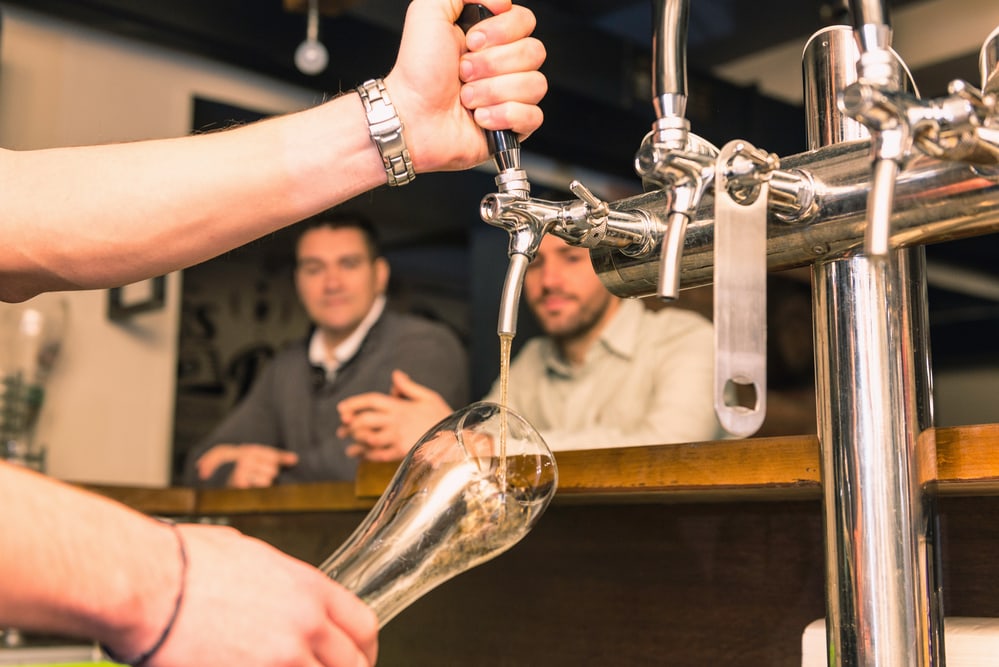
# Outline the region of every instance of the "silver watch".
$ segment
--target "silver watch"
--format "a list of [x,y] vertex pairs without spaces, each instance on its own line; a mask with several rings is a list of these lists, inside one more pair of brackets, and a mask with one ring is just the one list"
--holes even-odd
[[371,137],[380,153],[390,186],[400,186],[411,182],[415,177],[415,171],[403,134],[403,126],[389,97],[383,79],[374,79],[363,82],[357,89],[365,109]]

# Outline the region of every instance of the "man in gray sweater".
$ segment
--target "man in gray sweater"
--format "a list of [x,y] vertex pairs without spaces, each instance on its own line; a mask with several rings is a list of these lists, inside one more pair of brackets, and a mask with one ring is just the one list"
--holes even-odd
[[189,484],[207,486],[264,487],[279,483],[354,479],[359,452],[346,452],[349,441],[338,435],[340,420],[336,404],[357,393],[390,391],[392,372],[400,369],[441,394],[458,406],[468,401],[468,373],[466,353],[459,339],[445,326],[417,317],[387,310],[385,294],[390,269],[380,250],[374,227],[360,216],[340,216],[327,212],[302,223],[303,229],[297,243],[295,277],[297,292],[314,326],[311,336],[280,351],[257,379],[247,396],[188,457],[184,480]]

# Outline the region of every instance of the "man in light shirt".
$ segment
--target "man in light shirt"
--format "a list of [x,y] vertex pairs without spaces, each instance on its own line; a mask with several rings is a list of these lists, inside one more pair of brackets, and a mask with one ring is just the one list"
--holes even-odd
[[[522,294],[545,334],[527,342],[510,367],[508,405],[538,429],[553,451],[710,440],[721,434],[713,406],[713,327],[704,317],[675,307],[652,312],[639,301],[621,299],[608,292],[592,268],[588,249],[571,246],[550,234],[543,239],[537,255],[526,272]],[[402,373],[395,373],[392,394],[368,394],[347,399],[340,404],[343,435],[354,440],[354,448],[374,460],[391,460],[403,456],[425,430],[452,411],[454,405]],[[499,402],[498,380],[484,400]]]
[[296,247],[295,285],[301,301],[315,327],[309,337],[281,351],[267,366],[246,397],[189,456],[185,479],[190,484],[244,488],[269,486],[275,483],[353,479],[361,449],[347,453],[348,442],[336,434],[341,424],[336,406],[342,399],[359,393],[390,390],[392,372],[398,368],[456,404],[468,399],[468,367],[463,345],[446,326],[386,309],[386,292],[390,266],[381,253],[374,227],[362,217],[327,212],[305,222]]

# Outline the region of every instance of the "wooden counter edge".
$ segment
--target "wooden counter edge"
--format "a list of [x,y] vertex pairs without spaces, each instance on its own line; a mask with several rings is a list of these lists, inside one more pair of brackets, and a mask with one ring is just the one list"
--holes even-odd
[[[815,435],[805,435],[555,452],[559,475],[559,495],[586,498],[646,498],[667,500],[724,501],[754,499],[791,499],[819,497],[821,488],[819,443]],[[999,494],[999,423],[929,429],[920,436],[916,457],[935,454],[935,465],[920,461],[924,482],[943,495]],[[396,468],[396,464],[366,463],[361,465],[356,482],[358,496],[376,498],[387,486]]]
[[[559,486],[556,502],[717,502],[812,499],[820,497],[821,485],[818,442],[816,436],[807,435],[558,452]],[[255,490],[170,488],[166,489],[113,487],[108,485],[83,485],[90,489],[148,513],[175,516],[205,516],[225,514],[354,510],[368,510],[388,486],[398,463],[362,463],[355,481],[289,485]],[[921,480],[935,493],[942,495],[999,495],[999,423],[929,429],[920,436],[918,456],[936,454],[934,462],[921,461]]]

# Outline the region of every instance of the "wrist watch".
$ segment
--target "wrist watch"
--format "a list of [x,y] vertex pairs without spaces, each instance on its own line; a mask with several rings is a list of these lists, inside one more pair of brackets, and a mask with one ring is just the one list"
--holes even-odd
[[365,109],[371,137],[381,156],[390,186],[400,186],[411,182],[416,175],[403,134],[403,126],[389,97],[383,80],[379,78],[366,81],[356,88],[358,92]]

